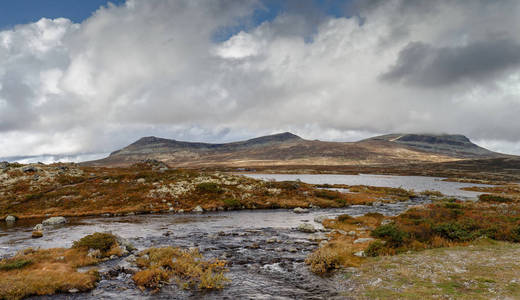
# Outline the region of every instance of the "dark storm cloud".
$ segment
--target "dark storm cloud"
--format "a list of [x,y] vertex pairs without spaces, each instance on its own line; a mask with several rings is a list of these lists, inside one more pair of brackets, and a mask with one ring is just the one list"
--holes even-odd
[[389,71],[381,76],[382,80],[390,82],[401,81],[409,84],[427,87],[435,87],[456,84],[462,81],[476,81],[480,82],[493,81],[508,71],[517,71],[520,64],[520,44],[510,40],[489,40],[476,42],[461,47],[435,47],[431,45],[419,42],[414,42],[407,45],[399,54],[397,62]]

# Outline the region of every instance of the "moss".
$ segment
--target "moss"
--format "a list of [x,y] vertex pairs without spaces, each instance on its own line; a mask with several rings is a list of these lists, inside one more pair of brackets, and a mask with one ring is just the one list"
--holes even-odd
[[228,198],[223,200],[224,204],[225,207],[230,208],[237,208],[241,206],[241,202],[237,199],[230,199]]
[[1,271],[5,271],[17,269],[21,269],[33,263],[31,260],[27,259],[10,259],[0,263],[0,269]]
[[384,239],[389,247],[397,248],[401,246],[405,241],[405,240],[409,235],[394,224],[388,224],[386,225],[382,225],[376,228],[371,234],[374,237],[380,238]]

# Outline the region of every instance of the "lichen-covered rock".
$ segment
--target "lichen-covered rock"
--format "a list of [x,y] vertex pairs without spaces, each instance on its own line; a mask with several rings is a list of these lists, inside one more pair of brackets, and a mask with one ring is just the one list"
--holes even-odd
[[309,211],[309,210],[304,208],[298,207],[297,207],[293,209],[293,212],[296,213],[308,213]]
[[61,216],[59,217],[52,217],[45,220],[41,223],[45,226],[53,225],[57,225],[67,223],[67,219],[65,217],[61,217]]
[[193,212],[200,212],[198,213],[203,212],[204,212],[203,208],[200,206],[196,206],[193,210]]
[[10,215],[6,217],[5,220],[6,222],[11,223],[12,223],[16,221],[16,217]]
[[316,228],[311,224],[307,223],[303,223],[298,226],[298,230],[302,232],[309,233],[314,233],[316,232]]

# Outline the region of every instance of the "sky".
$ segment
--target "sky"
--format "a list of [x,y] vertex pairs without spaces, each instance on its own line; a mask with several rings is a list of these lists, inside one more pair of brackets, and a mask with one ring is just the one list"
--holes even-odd
[[351,141],[386,133],[440,133],[464,134],[479,145],[505,153],[520,154],[520,7],[520,0],[448,0],[280,0],[128,0],[124,1],[19,0],[0,2],[0,158],[23,161],[83,160],[100,157],[129,144],[143,136],[156,136],[190,141],[227,142],[280,132],[289,131],[308,139]]

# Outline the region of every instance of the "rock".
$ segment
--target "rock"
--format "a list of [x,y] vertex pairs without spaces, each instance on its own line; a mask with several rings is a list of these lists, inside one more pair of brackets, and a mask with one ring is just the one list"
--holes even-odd
[[32,166],[25,166],[27,167],[23,167],[22,170],[22,171],[26,173],[31,172],[37,172],[37,168],[36,168]]
[[216,209],[219,211],[223,211],[226,209],[224,207],[220,206]]
[[77,293],[80,291],[78,289],[74,288],[73,289],[69,289],[68,292],[71,293]]
[[35,225],[33,229],[33,231],[43,231],[43,226],[40,222],[40,224]]
[[328,219],[328,217],[326,216],[318,216],[314,218],[314,222],[321,224],[322,224],[324,220]]
[[302,232],[309,233],[315,233],[316,231],[315,227],[311,224],[307,223],[303,223],[298,226],[298,230]]
[[355,252],[354,255],[358,257],[363,257],[365,256],[365,252],[363,251],[357,251],[359,252]]
[[136,249],[132,243],[129,240],[122,237],[116,234],[113,235],[117,238],[116,239],[118,244],[123,250],[123,252],[131,252],[135,250]]
[[374,238],[358,238],[360,239],[356,239],[354,242],[354,244],[363,243],[371,242],[375,240]]
[[309,211],[309,210],[304,208],[298,207],[297,207],[293,209],[293,212],[296,213],[308,213]]
[[173,212],[174,210],[173,206],[172,208],[171,206],[168,210],[169,212]]
[[41,223],[45,226],[52,225],[57,225],[67,223],[67,219],[64,217],[58,216],[60,217],[52,217],[45,220]]
[[9,163],[7,161],[3,161],[1,162],[0,163],[0,169],[7,169],[9,167]]
[[115,255],[111,255],[110,258],[112,260],[116,259],[118,257]]
[[298,251],[296,248],[292,247],[288,249],[288,252],[295,253]]
[[142,184],[146,182],[147,181],[143,178],[139,178],[138,180],[137,178],[137,183]]
[[100,258],[102,255],[101,251],[98,249],[89,249],[88,253],[87,254],[88,257],[93,258]]
[[180,209],[176,212],[179,213],[184,213],[184,209]]
[[12,216],[13,215],[8,215],[5,219],[6,222],[8,223],[12,223],[16,221],[16,217]]
[[392,223],[393,221],[389,219],[384,219],[381,223],[381,225],[387,225]]
[[171,203],[167,203],[167,206],[172,207],[174,205]]
[[350,236],[356,236],[357,235],[356,231],[349,231],[347,234]]
[[39,238],[43,237],[43,232],[40,230],[35,230],[34,232],[33,230],[31,237],[34,238]]
[[201,206],[197,206],[191,211],[196,212],[200,213],[205,211],[203,209]]

